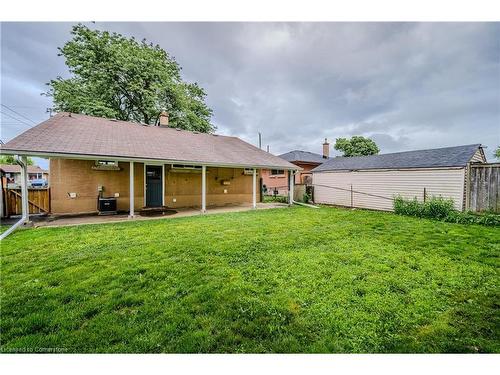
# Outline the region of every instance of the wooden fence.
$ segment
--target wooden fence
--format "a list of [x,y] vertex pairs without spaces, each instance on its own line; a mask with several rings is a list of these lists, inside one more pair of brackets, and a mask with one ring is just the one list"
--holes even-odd
[[[43,189],[28,189],[29,214],[50,213],[50,188],[45,188]],[[20,189],[4,189],[3,191],[3,195],[5,207],[5,214],[7,217],[13,215],[22,215],[22,197]]]
[[294,192],[294,198],[293,196],[294,201],[302,202],[303,200],[304,193],[306,192],[306,185],[304,184],[295,184],[293,194]]
[[472,211],[490,211],[500,213],[500,163],[492,163],[486,164],[471,165],[470,169],[469,188],[469,209]]

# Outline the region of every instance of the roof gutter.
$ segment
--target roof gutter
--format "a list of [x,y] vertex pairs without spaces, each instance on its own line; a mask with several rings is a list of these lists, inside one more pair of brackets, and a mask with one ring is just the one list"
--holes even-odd
[[334,173],[357,172],[380,172],[395,171],[399,171],[426,170],[441,170],[454,169],[458,170],[466,168],[464,166],[435,166],[433,167],[412,167],[390,168],[375,168],[369,169],[371,168],[349,169],[341,169],[319,170],[312,170],[309,172],[316,173]]
[[243,168],[274,169],[295,170],[293,171],[303,170],[299,167],[290,163],[291,167],[287,167],[278,165],[264,165],[242,164],[234,164],[185,160],[158,159],[135,157],[124,157],[108,155],[95,155],[87,154],[65,153],[44,152],[7,149],[0,149],[2,154],[18,155],[47,158],[68,158],[84,160],[107,160],[129,162],[131,161],[138,162],[176,164],[187,164],[214,167]]

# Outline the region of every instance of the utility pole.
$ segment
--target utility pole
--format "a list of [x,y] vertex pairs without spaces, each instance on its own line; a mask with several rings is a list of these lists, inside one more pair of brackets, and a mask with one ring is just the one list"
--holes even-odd
[[262,143],[262,139],[260,131],[258,134],[259,138],[259,149],[261,149]]
[[268,154],[270,152],[270,148],[268,144],[267,146],[267,150]]

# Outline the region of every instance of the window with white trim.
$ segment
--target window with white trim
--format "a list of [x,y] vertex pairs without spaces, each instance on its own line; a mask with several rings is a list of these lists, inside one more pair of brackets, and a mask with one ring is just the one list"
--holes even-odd
[[272,169],[271,171],[271,175],[275,176],[278,175],[284,175],[285,173],[285,171],[281,169]]

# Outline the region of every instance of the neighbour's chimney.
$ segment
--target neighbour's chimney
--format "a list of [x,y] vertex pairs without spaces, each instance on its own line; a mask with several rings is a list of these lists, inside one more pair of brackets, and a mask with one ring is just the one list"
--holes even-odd
[[169,124],[169,116],[167,112],[166,111],[162,111],[160,114],[159,119],[159,125],[162,126],[168,126]]
[[329,157],[329,144],[327,140],[327,138],[325,138],[325,142],[323,144],[323,158],[328,159]]

